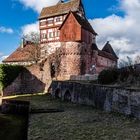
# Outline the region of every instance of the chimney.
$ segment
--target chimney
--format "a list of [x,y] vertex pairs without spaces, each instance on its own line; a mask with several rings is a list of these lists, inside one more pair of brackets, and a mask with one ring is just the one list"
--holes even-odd
[[21,41],[21,48],[24,48],[26,44],[26,42],[24,38],[22,38]]

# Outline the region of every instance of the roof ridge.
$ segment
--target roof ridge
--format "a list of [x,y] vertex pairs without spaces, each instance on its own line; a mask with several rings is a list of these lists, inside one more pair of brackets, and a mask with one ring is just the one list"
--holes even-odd
[[62,14],[66,14],[70,11],[68,10],[77,11],[78,11],[80,4],[80,0],[72,0],[62,3],[58,3],[55,5],[51,6],[47,6],[43,8],[40,14],[39,19],[48,18],[49,17],[58,15]]
[[118,58],[116,54],[109,41],[107,41],[107,42],[103,48],[102,51],[106,52],[111,54],[117,58]]
[[[42,9],[51,8],[51,7],[54,7],[58,5],[61,5],[61,4],[67,4],[67,3],[70,3],[76,1],[76,0],[70,0],[63,3],[57,3],[58,4],[52,5],[52,6],[45,6],[45,7],[43,7]],[[77,0],[78,1],[78,0]],[[80,1],[80,0],[79,1]]]

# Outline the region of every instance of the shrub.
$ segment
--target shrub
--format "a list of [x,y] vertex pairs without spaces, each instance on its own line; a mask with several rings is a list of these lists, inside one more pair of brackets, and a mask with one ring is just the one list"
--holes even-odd
[[119,72],[118,69],[106,69],[108,70],[104,70],[99,74],[98,81],[100,84],[108,84],[115,83],[117,80],[119,76]]
[[0,64],[0,88],[2,89],[6,87],[11,84],[14,80],[24,68],[23,66],[16,65],[12,65]]
[[121,69],[120,70],[120,74],[119,79],[122,83],[123,82],[127,81],[128,78],[132,73],[129,68],[123,68]]

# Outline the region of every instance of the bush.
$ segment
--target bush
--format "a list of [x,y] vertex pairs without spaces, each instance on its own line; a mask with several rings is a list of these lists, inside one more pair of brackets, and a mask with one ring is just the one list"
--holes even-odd
[[12,83],[19,74],[24,68],[23,66],[16,65],[12,65],[0,64],[0,88],[2,89],[6,87]]
[[118,69],[107,69],[109,70],[104,70],[99,74],[98,81],[100,84],[108,84],[115,83],[117,80],[119,76],[119,72]]
[[120,73],[119,80],[122,82],[126,82],[129,76],[133,74],[130,70],[129,68],[122,68],[121,70],[120,68]]

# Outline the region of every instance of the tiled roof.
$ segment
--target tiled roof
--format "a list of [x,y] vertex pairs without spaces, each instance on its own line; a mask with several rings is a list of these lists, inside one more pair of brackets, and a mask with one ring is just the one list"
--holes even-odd
[[112,54],[115,58],[116,57],[117,60],[118,58],[112,47],[109,42],[110,41],[108,41],[103,48],[102,51]]
[[63,22],[63,23],[60,27],[59,29],[61,30],[62,26],[66,23],[65,22],[68,18],[70,14],[73,14],[78,23],[80,24],[82,28],[87,30],[96,35],[97,35],[97,34],[92,27],[88,21],[85,17],[82,17],[77,14],[75,13],[77,12],[74,12],[70,11],[69,13]]
[[97,35],[97,34],[93,29],[91,25],[86,18],[84,18],[73,12],[74,15],[78,22],[82,27],[83,28],[93,33],[93,34]]
[[118,58],[117,58],[113,55],[110,53],[100,50],[98,50],[98,55],[112,60],[117,61]]
[[14,52],[8,57],[4,60],[3,59],[4,64],[6,62],[25,62],[34,61],[33,55],[35,51],[35,46],[32,44],[27,44],[24,48],[18,47],[20,48],[16,48],[18,49]]
[[39,17],[39,19],[47,18],[52,16],[61,15],[69,13],[69,11],[78,11],[80,3],[81,0],[70,0],[72,1],[61,3],[61,2],[53,6],[43,8]]
[[[97,44],[94,43],[94,44],[91,45],[91,48],[92,50],[96,50],[98,53],[98,55],[115,61],[117,61],[118,57],[114,55],[115,55],[108,51],[108,52],[107,51],[99,50]],[[111,48],[112,48],[112,47]],[[113,50],[113,49],[112,49]],[[115,52],[114,52],[115,53]]]

